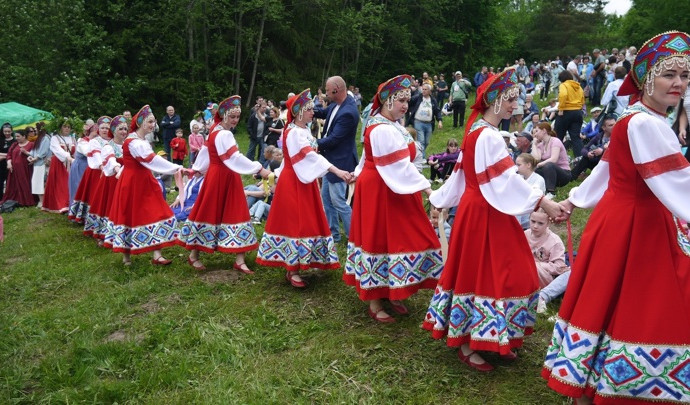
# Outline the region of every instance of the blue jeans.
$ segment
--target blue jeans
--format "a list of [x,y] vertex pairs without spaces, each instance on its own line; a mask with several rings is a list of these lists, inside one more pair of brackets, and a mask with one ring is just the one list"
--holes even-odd
[[425,152],[427,147],[430,142],[430,140],[432,133],[433,126],[432,122],[423,122],[415,120],[414,124],[414,128],[417,132],[417,141],[422,145],[422,149],[425,154]]
[[593,86],[591,98],[591,106],[599,106],[601,101],[601,92],[604,84],[606,80],[606,76],[596,75],[593,80]]
[[332,183],[324,176],[322,183],[321,194],[325,212],[333,238],[337,242],[341,240],[339,223],[342,221],[346,239],[349,238],[352,210],[346,201],[346,190],[347,186],[344,181]]
[[[250,208],[258,201],[264,199],[260,197],[246,196],[247,204],[248,204],[248,208]],[[248,185],[244,187],[244,190],[251,191],[263,191],[263,188],[256,185]]]
[[256,154],[257,146],[259,151],[259,156],[258,161],[263,165],[265,160],[264,157],[264,146],[263,138],[258,138],[250,137],[250,141],[246,157],[253,161],[256,161]]
[[547,303],[551,301],[564,293],[565,291],[570,277],[571,271],[567,271],[557,277],[549,284],[540,291],[539,296]]

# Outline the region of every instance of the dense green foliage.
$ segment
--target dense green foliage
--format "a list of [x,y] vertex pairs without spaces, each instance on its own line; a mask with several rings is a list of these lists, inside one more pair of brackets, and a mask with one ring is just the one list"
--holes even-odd
[[623,18],[603,15],[604,0],[495,0],[491,1],[423,0],[235,0],[3,0],[0,5],[4,23],[0,27],[0,101],[16,101],[47,110],[74,111],[85,116],[114,115],[126,108],[134,110],[147,102],[161,115],[166,105],[173,104],[186,120],[209,100],[217,101],[234,93],[242,95],[248,104],[258,93],[276,100],[284,99],[288,91],[320,86],[329,75],[342,75],[348,83],[358,85],[366,98],[371,97],[378,83],[398,73],[449,72],[459,69],[470,76],[483,65],[502,66],[522,56],[531,59],[565,58],[598,47],[637,45],[662,30],[689,26],[690,3],[635,0],[632,11]]

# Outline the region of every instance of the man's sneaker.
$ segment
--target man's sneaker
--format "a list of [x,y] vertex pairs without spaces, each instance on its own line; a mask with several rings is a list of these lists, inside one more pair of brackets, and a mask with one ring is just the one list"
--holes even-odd
[[261,224],[261,220],[256,218],[252,218],[252,221],[251,219],[252,224]]
[[550,199],[548,200],[552,200],[554,198],[554,194],[550,192],[549,192],[545,194],[545,198]]
[[546,303],[544,299],[540,298],[538,300],[537,310],[536,310],[538,314],[541,314],[546,312]]

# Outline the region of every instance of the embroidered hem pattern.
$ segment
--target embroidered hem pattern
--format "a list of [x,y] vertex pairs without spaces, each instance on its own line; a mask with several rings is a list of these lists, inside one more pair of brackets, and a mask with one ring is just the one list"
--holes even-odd
[[621,398],[629,400],[664,401],[683,403],[690,403],[690,345],[660,345],[614,341],[607,333],[594,334],[579,329],[560,319],[555,324],[552,339],[546,355],[542,376],[549,381],[549,386],[562,394],[573,396],[584,393],[593,396],[612,398]]
[[222,224],[216,225],[197,222],[191,222],[187,221],[182,225],[182,229],[180,235],[180,239],[187,249],[197,249],[209,253],[216,251],[231,253],[245,252],[253,250],[257,247],[258,243],[255,231],[252,225],[248,222],[236,224]]
[[86,218],[84,222],[84,229],[83,234],[90,236],[94,236],[101,234],[102,220],[100,216],[88,212],[86,215]]
[[426,251],[391,254],[377,254],[369,253],[349,242],[348,247],[348,253],[343,278],[346,283],[356,287],[361,299],[375,299],[379,298],[400,299],[406,298],[420,288],[433,288],[441,274],[443,267],[442,255],[440,249],[431,249]]
[[86,216],[89,210],[89,204],[85,203],[81,201],[75,201],[69,206],[68,217],[69,220],[78,223],[83,223]]
[[122,252],[136,254],[158,249],[179,243],[177,239],[179,231],[177,227],[177,221],[173,216],[169,219],[151,224],[132,228],[124,225],[115,225],[111,222],[108,222],[104,244],[115,252]]
[[447,346],[459,346],[468,342],[473,349],[478,350],[495,351],[506,355],[510,349],[521,346],[523,337],[531,334],[536,320],[536,309],[538,297],[538,290],[526,297],[508,298],[498,298],[478,296],[470,293],[455,296],[452,291],[447,291],[437,286],[429,306],[423,325],[424,329],[431,331],[433,339],[440,339],[447,335]]
[[277,235],[272,235],[264,232],[259,248],[256,261],[261,265],[277,267],[282,267],[289,271],[300,270],[306,270],[311,268],[326,269],[336,269],[340,267],[334,241],[332,236],[319,236],[299,238],[293,238]]

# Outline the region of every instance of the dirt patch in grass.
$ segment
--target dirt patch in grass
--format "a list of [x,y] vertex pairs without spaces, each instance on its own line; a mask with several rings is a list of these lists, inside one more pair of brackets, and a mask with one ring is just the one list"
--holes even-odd
[[152,299],[147,302],[141,306],[141,309],[147,314],[151,314],[155,313],[159,311],[161,307],[160,306],[156,301]]
[[8,265],[12,265],[20,262],[25,259],[24,256],[16,256],[14,257],[9,257],[4,260],[5,264]]
[[199,279],[207,284],[232,283],[236,281],[240,278],[240,274],[238,271],[230,270],[214,270],[203,272],[199,274]]
[[129,337],[127,333],[123,330],[118,330],[110,334],[107,338],[106,336],[105,342],[122,342],[127,341]]
[[182,299],[179,294],[175,293],[174,293],[167,297],[166,297],[165,301],[170,304],[177,304],[182,302]]
[[122,329],[120,329],[110,334],[108,337],[106,337],[104,341],[107,343],[112,342],[123,342],[132,340],[137,343],[141,343],[146,337],[146,333],[140,333],[133,336],[129,333]]

